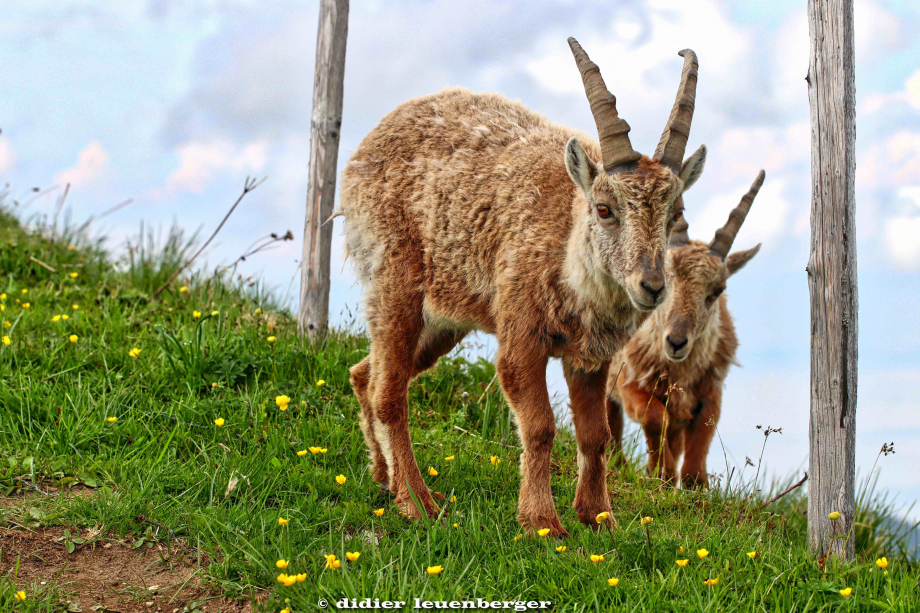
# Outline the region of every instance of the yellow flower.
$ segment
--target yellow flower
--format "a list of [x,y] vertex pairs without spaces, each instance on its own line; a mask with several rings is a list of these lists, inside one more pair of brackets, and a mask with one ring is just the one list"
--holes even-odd
[[707,580],[704,581],[704,585],[710,586],[714,586],[718,583],[719,579],[717,578],[718,577]]
[[219,311],[215,310],[211,312],[211,316],[217,316],[219,315]]
[[708,550],[704,549],[699,549],[698,551],[697,549],[697,554],[700,559],[706,558],[709,554]]
[[266,339],[268,343],[273,343],[278,339],[274,336],[270,336]]
[[444,461],[453,461],[455,458],[455,456],[453,455],[443,458],[446,460]]
[[320,448],[319,451],[322,454],[326,454],[328,450],[326,449],[328,448]]
[[306,450],[300,450],[296,452],[298,457],[299,455],[300,457],[304,456],[309,452]]
[[25,303],[23,303],[22,306],[23,309],[26,309],[30,308],[31,304],[27,302]]
[[255,315],[260,315],[262,312],[261,308],[256,308],[254,312],[252,313]]
[[567,547],[563,545],[556,547],[556,551],[560,553],[565,552],[567,549]]
[[29,290],[27,288],[23,288],[21,291],[22,294],[27,294]]
[[453,525],[454,528],[459,528],[459,524],[455,523]]
[[69,319],[69,315],[65,314],[61,315],[61,318],[66,321],[67,320]]
[[887,557],[882,557],[876,560],[876,565],[881,569],[886,569],[888,566],[888,562]]
[[540,537],[544,537],[548,535],[550,533],[550,529],[548,528],[542,528],[544,529],[539,529],[537,532]]
[[345,476],[340,474],[334,478],[339,485],[344,485],[346,481],[347,480]]
[[327,562],[327,567],[334,569],[337,569],[341,567],[341,564],[339,560],[335,559],[332,560]]
[[678,553],[682,553],[684,552],[684,548],[683,546],[679,546],[679,548]]
[[291,613],[290,608],[289,608],[285,607],[287,608],[282,609],[279,613]]
[[211,389],[219,387],[217,382],[212,382],[211,387],[213,388]]
[[134,347],[136,348],[132,348],[129,352],[129,357],[134,358],[138,357],[141,351],[141,349]]
[[79,309],[79,305],[75,303],[72,305],[72,309],[77,310]]
[[385,511],[384,507],[373,511],[373,514],[379,517],[383,515]]
[[647,525],[653,522],[654,521],[652,517],[645,517],[640,520],[640,524],[643,526]]
[[437,476],[438,475],[438,471],[434,468],[430,466],[428,468],[428,474],[433,477]]
[[307,574],[305,573],[301,573],[296,575],[296,581],[299,582],[303,582],[307,579]]
[[359,558],[360,554],[360,552],[346,552],[346,557],[350,562],[354,562],[355,561]]
[[280,395],[275,398],[276,405],[282,410],[286,410],[287,406],[290,402],[291,399],[285,395]]
[[12,324],[8,321],[4,321],[4,326],[7,327],[11,327]]
[[6,310],[6,308],[4,304],[0,303],[0,312],[2,312]]
[[277,521],[278,521],[279,526],[286,526],[289,522],[289,520],[281,517],[279,517]]
[[0,300],[4,300],[7,298],[7,294],[5,293],[0,293]]
[[117,421],[117,417],[115,416],[111,416],[107,418],[107,420],[109,423],[113,423]]
[[9,336],[3,336],[2,339],[3,344],[7,346],[11,345],[11,340]]
[[686,567],[689,561],[688,559],[683,559],[681,560],[676,560],[676,564],[680,567]]
[[490,457],[490,462],[491,462],[493,466],[497,466],[501,461],[501,460],[498,456],[494,455]]
[[187,286],[181,286],[178,291],[180,292],[178,293],[186,293],[188,290]]
[[847,597],[851,595],[853,588],[851,587],[847,587],[847,588],[842,589],[838,592],[844,597]]
[[278,559],[275,564],[277,568],[284,570],[285,569],[289,566],[289,562],[288,561],[283,559]]
[[79,340],[79,337],[77,335],[73,334],[69,336],[69,338],[70,342],[75,343]]
[[516,541],[520,540],[523,538],[523,534],[519,534],[515,536],[513,540]]
[[73,245],[70,245],[67,247],[68,251],[76,251],[77,249],[77,247]]
[[427,568],[426,572],[430,575],[436,575],[440,574],[443,570],[443,566],[437,565],[439,566],[431,566]]
[[225,423],[225,422],[224,418],[216,418],[214,421],[214,422],[218,427],[222,427]]
[[595,517],[597,523],[600,523],[605,521],[609,518],[610,514],[609,512],[602,512],[598,514],[597,513],[596,519]]
[[15,599],[19,601],[23,601],[26,600],[27,596],[25,591],[20,590],[15,593]]
[[323,380],[321,379],[317,381],[316,384],[317,387],[321,387],[325,386],[326,382]]
[[296,575],[288,575],[283,573],[279,576],[279,580],[287,587],[292,586],[297,580]]
[[70,275],[71,278],[77,278],[78,276],[78,272],[71,272]]
[[604,561],[604,556],[602,555],[598,555],[592,554],[589,559],[593,562],[599,562]]
[[839,519],[842,515],[837,511],[833,511],[835,512],[831,512],[828,516],[828,518],[835,521]]
[[317,454],[321,452],[321,448],[319,447],[314,447],[312,446],[308,448],[311,454]]
[[456,495],[455,495],[453,496],[452,496],[449,502],[451,503],[455,503],[457,499]]
[[618,578],[612,577],[614,578],[609,578],[607,581],[610,586],[617,586],[619,582]]
[[747,552],[746,554],[749,558],[754,559],[758,554],[759,553],[755,550],[756,551]]

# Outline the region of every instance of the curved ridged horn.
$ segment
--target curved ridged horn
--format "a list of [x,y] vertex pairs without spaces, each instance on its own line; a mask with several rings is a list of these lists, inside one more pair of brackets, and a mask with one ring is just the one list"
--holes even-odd
[[569,37],[568,42],[574,56],[584,84],[586,94],[596,123],[605,171],[610,174],[631,170],[642,156],[633,150],[628,135],[630,128],[626,121],[618,117],[615,96],[608,91],[598,68],[591,60],[575,38]]
[[689,243],[688,226],[685,216],[682,216],[675,224],[670,235],[668,249],[685,245]]
[[758,192],[764,181],[765,173],[762,169],[748,192],[742,198],[738,206],[733,209],[726,224],[715,233],[715,237],[710,244],[710,251],[717,255],[723,260],[727,257],[736,236],[747,215]]
[[677,174],[680,168],[684,156],[695,106],[695,99],[698,76],[698,61],[695,52],[689,49],[684,49],[678,53],[684,60],[681,78],[674,104],[668,121],[654,154],[654,158]]

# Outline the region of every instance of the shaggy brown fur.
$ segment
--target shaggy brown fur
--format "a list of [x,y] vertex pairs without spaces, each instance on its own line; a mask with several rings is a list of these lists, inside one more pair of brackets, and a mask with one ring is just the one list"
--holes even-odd
[[669,294],[663,304],[649,316],[623,350],[614,358],[608,383],[607,407],[614,453],[620,452],[623,426],[623,411],[643,428],[649,451],[648,472],[669,481],[676,480],[677,461],[684,455],[681,476],[685,487],[707,484],[706,458],[720,413],[722,386],[739,344],[723,293],[727,279],[758,253],[760,246],[731,254],[723,261],[706,243],[691,241],[669,249],[665,268]]
[[[653,309],[663,297],[663,260],[668,232],[682,207],[681,194],[700,174],[706,150],[698,151],[678,174],[644,156],[632,172],[610,175],[603,171],[598,143],[499,95],[448,89],[436,94],[408,101],[384,118],[353,153],[343,173],[340,212],[345,217],[346,246],[364,286],[366,315],[371,342],[371,354],[351,370],[351,381],[362,408],[362,426],[372,459],[374,478],[395,494],[397,504],[412,517],[439,512],[415,462],[408,426],[407,388],[411,380],[451,350],[473,328],[497,335],[499,348],[496,367],[504,393],[515,415],[523,445],[519,519],[527,528],[550,528],[554,535],[567,534],[557,517],[550,487],[550,455],[556,427],[544,376],[549,357],[562,357],[570,390],[577,438],[580,473],[574,505],[581,521],[595,526],[596,514],[611,510],[606,488],[606,448],[610,439],[603,400],[608,361],[633,333],[636,309]],[[602,218],[597,209],[608,206],[612,214]],[[411,505],[410,489],[424,509]]]

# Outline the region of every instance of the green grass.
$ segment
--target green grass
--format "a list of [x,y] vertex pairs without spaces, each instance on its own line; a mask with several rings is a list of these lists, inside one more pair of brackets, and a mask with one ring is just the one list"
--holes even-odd
[[[168,541],[169,535],[136,519],[140,514],[169,528],[212,561],[206,572],[216,592],[246,594],[255,587],[267,590],[266,610],[316,611],[319,599],[370,598],[385,600],[549,600],[557,611],[722,611],[917,610],[920,570],[882,530],[893,509],[872,498],[861,510],[857,562],[822,566],[805,549],[804,497],[797,492],[760,512],[750,484],[709,492],[669,491],[630,466],[610,476],[611,503],[621,528],[614,533],[594,533],[580,525],[571,507],[577,475],[574,438],[563,429],[555,445],[553,487],[562,521],[571,534],[563,543],[535,537],[517,538],[518,448],[506,406],[494,390],[478,401],[494,372],[492,364],[448,357],[414,384],[410,395],[412,433],[419,466],[438,470],[428,485],[452,498],[443,521],[408,522],[370,479],[356,401],[349,388],[347,368],[365,356],[368,341],[359,334],[337,330],[314,348],[299,339],[293,319],[257,288],[225,277],[192,276],[152,301],[150,296],[188,252],[192,242],[174,230],[158,248],[148,236],[115,264],[94,244],[70,248],[78,234],[24,230],[12,216],[0,213],[0,292],[6,293],[0,326],[11,343],[0,348],[0,494],[19,496],[31,487],[84,485],[95,489],[92,498],[34,497],[26,511],[0,510],[0,526],[33,528],[39,525],[100,526],[120,538]],[[0,610],[57,610],[55,586],[17,585],[13,571],[0,579]],[[306,580],[285,588],[276,581],[278,558],[291,561],[286,573],[306,573]],[[327,553],[342,559],[341,569],[324,569]],[[877,555],[887,555],[891,565],[883,573],[874,564]],[[273,400],[281,393],[293,399],[285,412]],[[440,576],[428,576],[427,566],[444,566]],[[26,603],[13,600],[19,588],[29,593]],[[357,562],[346,562],[346,552],[361,552]],[[638,520],[653,517],[648,533]],[[296,454],[312,446],[328,452]],[[843,587],[854,588],[849,599],[839,595]]]

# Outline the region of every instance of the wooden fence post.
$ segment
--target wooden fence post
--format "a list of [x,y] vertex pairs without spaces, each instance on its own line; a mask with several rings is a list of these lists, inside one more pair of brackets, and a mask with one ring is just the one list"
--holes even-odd
[[[810,57],[807,77],[811,120],[811,158],[812,182],[810,255],[807,268],[811,310],[811,353],[808,512],[809,548],[816,554],[849,560],[854,556],[855,490],[855,423],[857,383],[857,267],[855,235],[855,99],[853,0],[808,0]],[[841,515],[838,521],[829,520],[828,514],[836,511]]]
[[337,159],[340,137],[343,100],[343,85],[349,4],[348,0],[320,0],[311,128],[311,139],[305,227],[301,268],[302,278],[298,323],[300,331],[313,340],[327,328],[330,284],[330,261],[332,234],[332,223],[324,224],[333,213],[336,181]]

